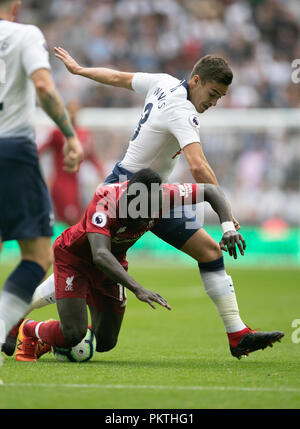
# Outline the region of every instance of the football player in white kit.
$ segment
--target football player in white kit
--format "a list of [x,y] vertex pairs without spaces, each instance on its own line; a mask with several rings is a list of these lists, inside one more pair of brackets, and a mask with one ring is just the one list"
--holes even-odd
[[[124,157],[115,167],[111,175],[106,179],[105,183],[115,183],[129,179],[136,171],[148,167],[159,173],[165,183],[179,156],[185,156],[196,183],[210,183],[218,185],[217,179],[202,150],[199,133],[199,118],[198,114],[217,104],[218,100],[226,94],[233,77],[231,69],[224,59],[209,55],[202,58],[196,63],[188,80],[180,80],[168,74],[134,73],[121,72],[105,68],[83,68],[62,48],[55,48],[56,55],[65,65],[70,72],[105,84],[129,89],[145,96],[145,106],[140,120]],[[222,250],[226,250],[222,242],[219,244],[205,231],[197,220],[194,213],[185,213],[171,213],[170,219],[164,219],[151,231],[170,244],[194,258],[199,266],[201,278],[206,292],[215,304],[226,330],[232,355],[238,358],[251,352],[265,348],[281,338],[283,334],[277,331],[271,332],[255,332],[245,325],[240,316],[232,279],[225,271]],[[53,277],[49,277],[36,291],[32,305],[32,310],[55,300]],[[232,217],[232,221],[222,224],[223,231],[232,231],[239,228],[238,222]],[[229,248],[229,254],[235,258],[237,257],[235,250]]]
[[0,218],[0,251],[3,241],[18,240],[21,253],[21,261],[5,282],[0,296],[0,351],[10,330],[26,312],[32,299],[33,293],[44,277],[52,262],[51,240],[53,221],[52,207],[48,191],[40,170],[33,126],[37,94],[42,107],[62,131],[67,139],[65,150],[64,168],[71,173],[77,171],[82,158],[82,149],[65,110],[64,104],[56,89],[51,77],[49,58],[45,38],[37,27],[13,22],[21,5],[21,1],[11,0],[0,0],[0,199],[1,203]]

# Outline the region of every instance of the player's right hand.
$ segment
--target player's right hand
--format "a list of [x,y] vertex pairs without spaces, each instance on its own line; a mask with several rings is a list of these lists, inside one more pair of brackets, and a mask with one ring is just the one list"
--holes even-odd
[[136,297],[140,300],[147,303],[154,309],[156,309],[156,308],[153,303],[153,301],[168,309],[168,310],[172,310],[170,306],[164,298],[163,298],[157,293],[147,290],[142,287],[139,287],[135,292]]
[[55,56],[61,60],[65,65],[69,72],[73,74],[77,74],[81,67],[67,51],[60,47],[56,47],[54,48],[55,54]]
[[83,149],[77,137],[70,137],[65,144],[63,149],[64,159],[64,165],[63,170],[69,173],[75,173],[79,170],[80,164],[83,160]]
[[236,244],[242,256],[244,255],[244,251],[246,248],[246,244],[244,239],[242,235],[236,231],[226,231],[228,232],[224,233],[222,238],[219,244],[221,249],[222,250],[227,252],[228,249],[229,255],[234,257],[234,259],[237,259],[237,255]]

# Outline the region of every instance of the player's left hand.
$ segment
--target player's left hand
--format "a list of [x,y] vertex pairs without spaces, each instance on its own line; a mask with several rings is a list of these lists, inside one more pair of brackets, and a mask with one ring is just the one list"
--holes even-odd
[[147,303],[154,309],[156,308],[153,303],[153,301],[168,309],[169,310],[171,310],[171,308],[167,301],[157,293],[147,290],[142,287],[139,287],[135,292],[136,297],[140,300]]
[[244,239],[241,234],[235,231],[227,231],[223,236],[219,244],[221,249],[222,250],[227,252],[228,251],[230,256],[233,256],[235,260],[236,258],[237,260],[237,253],[236,244],[242,256],[244,255],[244,251],[246,248],[246,244]]

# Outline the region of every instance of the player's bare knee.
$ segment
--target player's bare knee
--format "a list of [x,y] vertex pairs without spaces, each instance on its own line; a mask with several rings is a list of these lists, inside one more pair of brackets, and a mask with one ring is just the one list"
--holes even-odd
[[97,339],[96,340],[96,351],[99,352],[106,352],[111,350],[116,346],[117,342],[117,338],[113,337],[107,337],[103,338],[104,337]]
[[213,240],[211,243],[209,250],[213,257],[216,259],[220,258],[222,256],[222,252],[220,248],[219,243],[217,241]]
[[53,262],[53,252],[51,246],[51,240],[46,238],[39,238],[34,240],[27,240],[19,242],[21,250],[22,259],[32,261],[38,264],[43,268],[46,273],[51,266]]
[[45,269],[45,271],[49,271],[48,270],[51,266],[53,262],[53,252],[51,248],[51,247],[49,248],[45,248],[44,252],[42,253],[38,256],[39,260],[39,262]]
[[85,327],[67,326],[69,327],[62,327],[62,331],[64,339],[66,343],[69,348],[73,347],[80,343],[85,336],[86,334],[87,328]]
[[210,241],[207,245],[204,251],[200,254],[199,255],[197,259],[200,263],[213,261],[218,259],[223,256],[223,255],[218,242],[214,240],[210,240]]

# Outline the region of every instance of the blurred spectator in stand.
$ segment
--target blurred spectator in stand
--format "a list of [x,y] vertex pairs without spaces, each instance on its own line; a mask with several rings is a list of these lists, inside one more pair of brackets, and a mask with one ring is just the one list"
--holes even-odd
[[[85,207],[83,200],[82,191],[80,188],[80,172],[73,174],[69,174],[63,170],[63,148],[65,143],[65,139],[62,133],[56,127],[50,133],[47,139],[39,148],[39,152],[40,156],[46,152],[51,151],[54,159],[54,166],[52,176],[48,181],[54,208],[56,220],[63,222],[69,225],[73,225],[79,221],[84,211]],[[79,139],[82,144],[84,152],[84,160],[81,169],[84,168],[85,161],[91,163],[95,168],[99,177],[98,181],[103,180],[104,174],[102,164],[97,157],[92,133],[87,129],[78,125],[77,119],[81,106],[78,100],[73,100],[68,102],[67,107],[72,123],[77,133]]]
[[[90,67],[106,66],[127,71],[140,71],[169,73],[181,79],[187,76],[190,69],[197,59],[206,54],[211,53],[224,55],[234,70],[234,78],[231,90],[232,96],[226,98],[220,107],[300,107],[300,98],[290,96],[288,87],[291,83],[291,63],[295,58],[299,58],[300,15],[299,0],[113,0],[53,0],[49,2],[39,2],[35,0],[28,0],[22,9],[22,22],[35,22],[45,33],[50,46],[64,46],[77,58],[78,62]],[[136,105],[138,98],[107,87],[103,96],[102,89],[97,91],[97,85],[88,87],[86,82],[81,81],[81,88],[78,92],[86,107],[132,107]],[[69,77],[52,56],[53,69],[57,76],[58,86],[63,95],[70,91]]]

